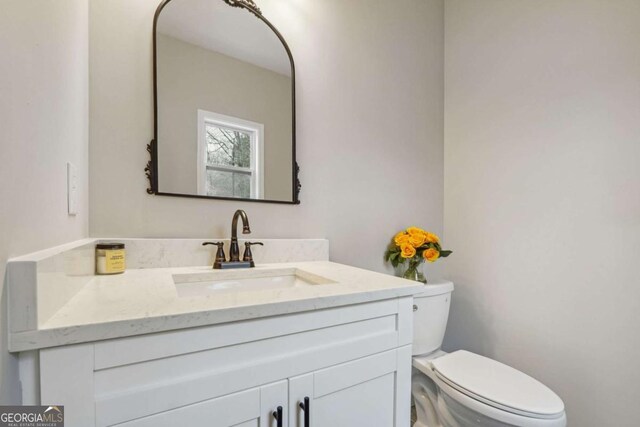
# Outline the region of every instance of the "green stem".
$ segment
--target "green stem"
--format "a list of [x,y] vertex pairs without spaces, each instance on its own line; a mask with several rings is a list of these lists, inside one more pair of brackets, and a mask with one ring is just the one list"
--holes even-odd
[[426,283],[424,275],[418,269],[422,261],[414,259],[410,259],[407,269],[403,275],[403,278],[407,279],[421,282]]

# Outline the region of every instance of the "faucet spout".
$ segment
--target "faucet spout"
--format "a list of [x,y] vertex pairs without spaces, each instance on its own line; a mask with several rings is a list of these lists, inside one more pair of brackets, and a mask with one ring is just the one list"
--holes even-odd
[[244,210],[238,209],[234,214],[232,221],[232,226],[231,239],[229,261],[232,262],[239,261],[239,249],[237,235],[237,231],[238,219],[241,218],[242,219],[243,229],[242,234],[250,234],[251,232],[250,228],[247,214]]

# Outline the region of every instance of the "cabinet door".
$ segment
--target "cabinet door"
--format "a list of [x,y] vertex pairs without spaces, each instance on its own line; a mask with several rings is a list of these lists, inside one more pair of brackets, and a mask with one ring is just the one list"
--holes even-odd
[[[402,357],[406,351],[393,350],[289,379],[290,400],[289,413],[292,421],[289,427],[338,427],[371,426],[388,427],[409,425],[409,395],[403,391],[410,388],[410,358]],[[305,411],[309,412],[309,425],[305,423]],[[400,363],[407,364],[407,368],[398,369]],[[308,407],[304,407],[306,398],[308,398]]]
[[287,413],[288,385],[286,380],[255,388],[190,405],[177,409],[123,423],[118,425],[124,427],[164,427],[187,426],[230,427],[278,427],[274,414],[281,405],[283,419],[282,426],[288,426]]

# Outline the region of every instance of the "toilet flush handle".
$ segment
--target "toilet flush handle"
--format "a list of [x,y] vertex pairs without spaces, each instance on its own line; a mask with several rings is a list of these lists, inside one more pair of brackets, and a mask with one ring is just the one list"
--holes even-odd
[[413,311],[415,311],[413,312],[418,311],[418,306],[414,304],[413,307]]

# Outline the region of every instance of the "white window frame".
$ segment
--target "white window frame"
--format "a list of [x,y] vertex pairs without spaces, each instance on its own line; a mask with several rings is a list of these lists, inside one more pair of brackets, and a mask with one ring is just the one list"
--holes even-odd
[[247,168],[218,166],[215,167],[216,170],[226,170],[232,172],[247,172],[251,174],[251,192],[250,197],[253,199],[260,199],[264,197],[264,124],[199,109],[198,108],[197,163],[197,194],[206,196],[207,161],[206,124],[238,130],[249,134],[252,147],[251,154],[251,167]]

